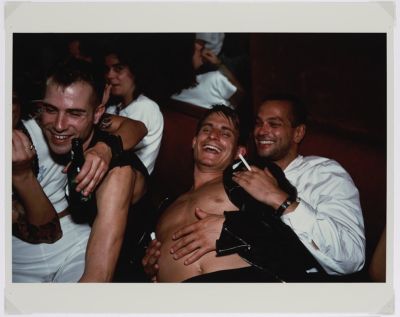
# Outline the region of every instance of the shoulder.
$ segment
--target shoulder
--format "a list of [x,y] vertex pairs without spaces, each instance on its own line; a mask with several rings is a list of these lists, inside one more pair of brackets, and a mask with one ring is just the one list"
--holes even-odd
[[312,178],[316,180],[318,179],[321,181],[325,179],[329,179],[333,181],[335,179],[345,180],[352,182],[351,176],[349,174],[343,167],[341,164],[334,160],[325,157],[315,156],[304,156],[299,155],[288,167],[285,171],[285,174],[293,175],[297,175],[299,177],[303,177]]
[[140,95],[137,99],[132,102],[129,106],[124,109],[127,113],[129,117],[131,114],[133,119],[140,119],[151,116],[154,119],[162,116],[160,109],[157,103],[155,102],[151,99],[143,95]]
[[216,80],[224,79],[225,77],[220,71],[216,70],[217,71],[211,71],[206,73],[200,74],[196,76],[196,80],[200,83],[201,82],[215,81]]
[[35,119],[27,119],[29,120],[24,120],[22,121],[23,125],[25,128],[29,138],[30,138],[35,147],[37,152],[46,152],[45,149],[47,149],[47,144],[45,138],[41,129],[39,125],[36,121]]
[[26,120],[22,120],[22,122],[25,127],[29,132],[30,134],[34,134],[40,131],[42,131],[41,130],[36,120],[31,118],[31,119]]
[[299,155],[289,166],[289,169],[293,164],[293,168],[316,169],[314,168],[328,169],[332,168],[333,169],[342,169],[344,170],[342,166],[336,161],[335,160],[324,157],[316,156],[303,156]]
[[146,107],[150,109],[152,109],[156,111],[159,111],[159,107],[157,103],[151,99],[144,95],[139,95],[138,98],[130,105],[137,107]]

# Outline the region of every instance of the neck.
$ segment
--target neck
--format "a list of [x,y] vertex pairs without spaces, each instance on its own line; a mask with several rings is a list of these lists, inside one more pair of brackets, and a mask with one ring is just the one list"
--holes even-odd
[[283,158],[279,160],[275,161],[272,161],[276,164],[283,170],[285,170],[288,165],[298,156],[298,152],[297,151],[293,151],[291,152],[290,152]]
[[84,151],[86,151],[88,149],[94,134],[94,130],[93,128],[89,136],[84,142],[82,146]]
[[223,171],[217,170],[203,169],[196,166],[195,165],[194,172],[194,182],[193,189],[195,190],[207,183],[208,183],[215,180],[221,179],[223,175]]
[[121,101],[124,107],[131,103],[134,99],[134,97],[135,87],[133,87],[129,94],[125,95],[127,96],[122,97],[122,101]]

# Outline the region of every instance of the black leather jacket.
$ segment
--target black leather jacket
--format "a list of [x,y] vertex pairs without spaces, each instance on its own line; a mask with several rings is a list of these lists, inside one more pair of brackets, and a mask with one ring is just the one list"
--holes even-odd
[[[224,171],[224,186],[230,200],[238,207],[240,211],[224,212],[225,220],[220,237],[216,244],[217,254],[221,256],[236,253],[248,262],[273,276],[277,281],[300,282],[315,281],[318,274],[317,280],[323,280],[327,275],[323,269],[289,226],[282,222],[272,207],[260,203],[253,198],[236,183],[232,181],[232,173],[245,167],[236,161]],[[286,178],[282,170],[273,163],[261,159],[252,163],[262,168],[267,167],[278,182],[279,186],[291,196],[297,196],[297,191]],[[310,270],[317,273],[309,274]]]

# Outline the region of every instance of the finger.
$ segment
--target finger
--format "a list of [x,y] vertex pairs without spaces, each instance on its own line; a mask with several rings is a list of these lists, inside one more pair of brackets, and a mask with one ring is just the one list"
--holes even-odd
[[161,246],[161,243],[156,240],[153,240],[149,245],[142,260],[142,264],[144,267],[150,264],[153,257],[154,257],[157,252],[157,250],[159,254],[155,256],[158,259],[160,255],[160,251],[159,250]]
[[195,224],[191,224],[177,231],[172,235],[172,239],[175,240],[179,239],[184,236],[189,234],[195,230],[196,229],[196,225]]
[[207,217],[208,215],[209,214],[200,208],[195,208],[195,214],[199,219],[203,219]]
[[262,172],[263,170],[256,166],[252,165],[251,164],[251,168],[253,172]]
[[187,259],[184,261],[184,265],[189,265],[193,263],[199,259],[205,254],[208,252],[206,248],[199,248],[196,252]]
[[62,171],[62,173],[67,173],[68,171],[68,169],[71,164],[71,162],[69,162],[64,168]]
[[158,254],[157,256],[158,258],[160,254],[161,244],[160,242],[156,241],[154,244],[153,241],[150,245],[150,247],[146,250],[146,254],[148,258],[149,259],[150,259],[155,256],[158,250]]
[[195,237],[194,235],[188,235],[178,240],[176,243],[172,245],[170,249],[170,253],[172,254],[176,252],[180,249],[186,246],[190,243],[197,239]]
[[158,259],[159,259],[161,254],[159,250],[157,250],[153,255],[149,257],[148,262],[147,262],[149,266],[153,266],[157,265]]
[[186,246],[183,247],[176,251],[173,256],[174,259],[177,260],[189,254],[194,251],[200,247],[198,241],[194,241],[192,242]]
[[95,169],[95,173],[92,179],[89,184],[85,187],[84,186],[83,191],[84,195],[88,195],[94,191],[100,182],[102,178],[100,176],[105,174],[104,169],[105,171],[104,166],[106,164],[101,163],[103,166]]
[[82,169],[79,173],[77,177],[77,180],[78,184],[76,189],[78,190],[76,191],[81,191],[88,186],[93,179],[95,175],[97,167],[95,166],[98,164],[93,163],[92,165],[91,163],[90,169]]

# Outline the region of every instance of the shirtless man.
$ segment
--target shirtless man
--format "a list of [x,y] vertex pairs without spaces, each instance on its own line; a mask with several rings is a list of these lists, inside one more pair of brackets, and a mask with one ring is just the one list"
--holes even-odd
[[[229,201],[222,182],[224,169],[230,165],[239,154],[244,155],[246,151],[244,147],[238,145],[239,141],[239,123],[235,112],[225,106],[214,106],[198,124],[197,133],[192,142],[194,157],[194,183],[192,188],[182,195],[165,210],[158,222],[156,233],[158,241],[161,242],[160,256],[158,260],[159,270],[157,276],[157,282],[181,282],[194,277],[205,276],[204,274],[225,270],[231,270],[249,267],[251,265],[246,262],[237,254],[225,256],[217,256],[216,252],[208,252],[196,262],[189,265],[184,261],[188,258],[174,259],[175,255],[171,248],[176,243],[174,233],[179,229],[194,222],[205,215],[200,209],[218,211],[217,215],[223,218],[223,211],[237,210],[236,206]],[[145,257],[143,261],[144,266],[149,257]],[[195,250],[192,254],[199,251]]]

